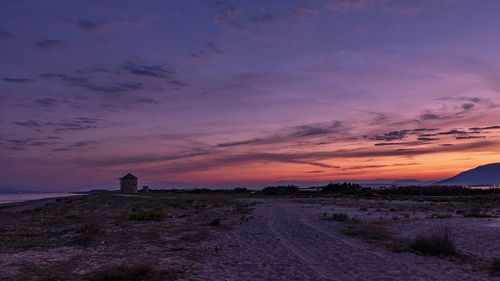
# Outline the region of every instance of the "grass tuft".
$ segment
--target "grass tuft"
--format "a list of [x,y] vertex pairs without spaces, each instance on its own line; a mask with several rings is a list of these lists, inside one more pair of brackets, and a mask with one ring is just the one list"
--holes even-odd
[[167,215],[165,211],[161,210],[138,210],[140,211],[136,211],[129,215],[129,219],[135,220],[148,221],[160,221],[164,219]]
[[102,269],[96,272],[90,276],[89,280],[92,281],[135,281],[150,280],[153,278],[154,272],[153,268],[149,265],[145,264],[129,265],[118,265]]
[[99,237],[103,234],[104,234],[105,230],[102,227],[102,226],[94,222],[89,222],[77,228],[76,229],[77,236],[75,237],[73,241],[75,244],[87,247],[88,246]]
[[418,235],[411,241],[410,245],[410,249],[414,251],[424,255],[439,256],[454,256],[458,255],[454,242],[451,237],[450,230],[446,227],[442,229],[434,232],[426,233],[422,233]]

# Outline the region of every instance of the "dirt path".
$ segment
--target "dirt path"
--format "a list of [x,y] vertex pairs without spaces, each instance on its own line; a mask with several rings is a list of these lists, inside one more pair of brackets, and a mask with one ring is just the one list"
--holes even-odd
[[255,218],[238,230],[229,233],[219,241],[223,246],[223,251],[201,266],[200,273],[194,278],[202,280],[497,280],[483,272],[464,272],[464,267],[442,259],[418,256],[410,253],[394,254],[383,248],[376,248],[361,241],[350,238],[332,230],[331,224],[317,219],[323,211],[319,205],[300,204],[277,200],[264,200],[255,211]]

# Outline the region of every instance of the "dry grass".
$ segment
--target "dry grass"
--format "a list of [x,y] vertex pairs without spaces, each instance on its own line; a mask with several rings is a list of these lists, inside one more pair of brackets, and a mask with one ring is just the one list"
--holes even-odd
[[[213,246],[206,242],[217,236],[217,233],[230,230],[232,226],[241,223],[240,213],[250,214],[252,208],[249,204],[229,196],[196,194],[169,195],[155,194],[132,196],[123,196],[116,194],[101,194],[74,198],[62,198],[42,208],[23,211],[11,211],[7,208],[0,209],[0,219],[2,223],[0,234],[0,256],[10,261],[11,267],[0,267],[0,276],[9,274],[11,280],[80,280],[91,277],[95,280],[143,280],[133,277],[143,269],[144,276],[152,276],[150,280],[171,280],[180,275],[178,270],[171,271],[170,260],[189,265],[194,260],[199,260],[213,253]],[[132,261],[137,259],[150,261],[151,270],[144,271],[144,267],[133,266],[124,271],[122,264],[135,265]],[[117,272],[126,272],[128,277],[120,277]],[[61,259],[73,261],[69,264],[60,262]],[[105,274],[100,268],[109,272]],[[159,255],[164,258],[158,260]],[[9,272],[2,271],[9,268]]]
[[496,276],[500,276],[500,258],[496,258],[492,261],[491,268],[491,274]]
[[117,265],[109,266],[100,269],[93,273],[88,275],[86,279],[90,281],[132,281],[167,280],[174,280],[178,279],[184,275],[184,271],[180,269],[176,268],[170,268],[163,270],[155,270],[151,265],[147,264],[135,264],[133,265]]
[[388,231],[386,225],[382,224],[372,223],[363,223],[359,224],[352,224],[342,229],[342,233],[351,236],[360,238],[365,240],[372,241],[380,241],[389,243],[395,240],[394,236]]
[[454,256],[458,255],[455,245],[450,232],[448,228],[444,226],[444,228],[437,230],[429,232],[423,233],[418,234],[410,243],[410,249],[416,252],[424,255],[441,256]]

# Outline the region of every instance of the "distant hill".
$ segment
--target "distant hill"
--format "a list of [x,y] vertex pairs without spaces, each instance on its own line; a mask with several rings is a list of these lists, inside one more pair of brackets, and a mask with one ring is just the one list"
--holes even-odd
[[455,176],[445,180],[436,183],[436,184],[455,185],[493,185],[500,184],[500,163],[493,163],[491,164],[483,165],[467,171],[461,173]]
[[423,181],[415,179],[400,179],[402,180],[397,180],[393,182],[392,181],[392,185],[401,186],[421,186],[430,185],[434,182],[432,181]]

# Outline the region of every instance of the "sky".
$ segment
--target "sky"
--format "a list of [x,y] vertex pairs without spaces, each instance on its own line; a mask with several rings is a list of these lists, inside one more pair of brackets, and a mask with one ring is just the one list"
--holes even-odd
[[118,178],[130,172],[139,177],[139,185],[149,185],[153,188],[263,186],[271,183],[293,181],[316,183],[345,180],[364,181],[407,179],[434,180],[443,179],[476,166],[500,161],[500,35],[500,1],[494,0],[323,0],[159,0],[133,1],[1,0],[0,5],[0,189],[20,187],[44,190],[73,190],[91,187],[118,188]]

